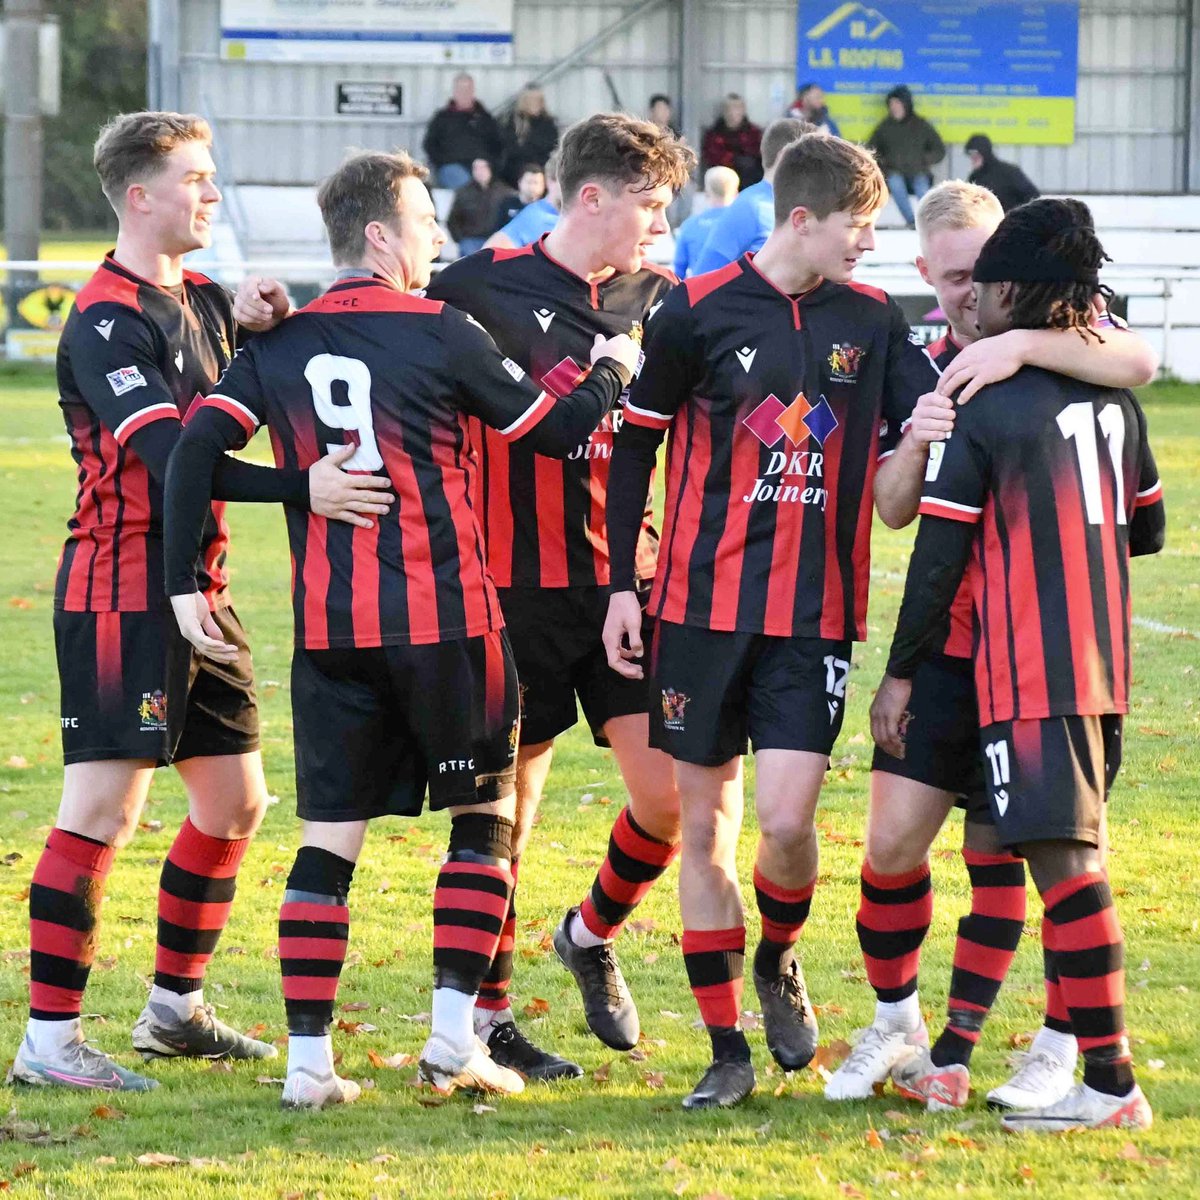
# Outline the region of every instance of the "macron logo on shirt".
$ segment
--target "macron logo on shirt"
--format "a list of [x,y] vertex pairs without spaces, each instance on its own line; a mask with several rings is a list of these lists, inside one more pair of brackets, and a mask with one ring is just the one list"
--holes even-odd
[[115,322],[115,317],[110,319],[101,321],[94,326],[95,330],[107,341],[111,340],[111,336]]
[[543,332],[548,332],[550,326],[556,316],[556,312],[543,308],[539,310],[533,310],[533,314]]
[[757,353],[757,348],[744,347],[735,351],[736,357],[746,373],[749,373]]

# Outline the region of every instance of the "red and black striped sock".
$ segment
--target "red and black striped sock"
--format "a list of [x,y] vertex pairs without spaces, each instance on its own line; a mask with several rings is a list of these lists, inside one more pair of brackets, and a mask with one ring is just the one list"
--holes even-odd
[[929,867],[925,864],[903,874],[887,875],[877,871],[865,860],[861,874],[861,898],[856,925],[868,979],[880,1002],[895,1003],[913,995],[917,989],[921,946],[931,924],[933,900]]
[[652,837],[637,825],[628,806],[620,812],[612,828],[606,857],[599,870],[588,895],[580,906],[580,917],[584,925],[596,937],[609,942],[617,937],[632,913],[678,854],[679,843],[666,843]]
[[948,1023],[931,1050],[932,1061],[939,1067],[954,1064],[967,1065],[980,1036],[981,1029],[1011,964],[1023,932],[1026,907],[1025,869],[1022,859],[1005,853],[987,854],[964,848],[962,852],[971,884],[971,911],[959,920],[948,1003]]
[[1044,1024],[1046,1028],[1068,1036],[1072,1034],[1070,1016],[1063,998],[1058,975],[1056,956],[1050,947],[1053,936],[1049,929],[1049,919],[1043,916],[1041,932],[1042,937],[1046,1003]]
[[787,970],[793,958],[793,951],[809,915],[816,879],[799,889],[789,889],[775,883],[766,877],[756,863],[753,878],[757,904],[760,913],[762,935],[754,959],[754,971],[760,978],[776,979]]
[[511,865],[512,887],[506,916],[503,924],[497,949],[490,966],[481,984],[475,1007],[488,1015],[503,1012],[511,1007],[508,992],[513,972],[513,962],[517,913],[515,900],[520,859],[513,859]]
[[279,956],[289,1035],[299,1037],[322,1037],[329,1034],[339,980],[347,949],[349,930],[348,893],[356,864],[319,847],[301,846],[290,873],[279,916]]
[[739,1024],[742,998],[746,934],[744,925],[724,930],[684,930],[682,949],[689,982],[712,1042],[714,1059],[750,1061],[750,1049]]
[[99,910],[116,851],[101,842],[54,827],[35,868],[29,892],[30,934],[30,1015],[33,1020],[64,1021],[80,1018],[82,998],[96,949]]
[[1043,895],[1061,991],[1084,1062],[1083,1083],[1101,1092],[1119,1096],[1127,1094],[1135,1083],[1124,1017],[1124,942],[1107,878],[1102,873],[1082,874],[1048,889]]
[[448,855],[438,874],[434,895],[434,987],[476,995],[496,953],[509,906],[512,883],[510,856],[513,821],[501,817],[468,812],[452,818]]
[[250,838],[227,840],[206,835],[186,817],[162,868],[158,903],[157,940],[154,985],[180,995],[201,990],[206,969],[229,916],[236,889],[236,877]]

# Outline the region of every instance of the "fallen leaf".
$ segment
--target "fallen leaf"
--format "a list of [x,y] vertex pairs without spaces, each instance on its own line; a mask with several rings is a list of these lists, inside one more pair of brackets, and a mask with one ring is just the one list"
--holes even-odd
[[538,997],[534,997],[522,1010],[524,1015],[531,1018],[545,1015],[550,1012],[550,1005],[548,1000]]
[[11,768],[18,769],[24,769],[28,767],[28,762],[22,755],[11,755],[7,761],[6,765]]
[[1119,1158],[1129,1161],[1140,1161],[1142,1157],[1141,1153],[1137,1146],[1132,1142],[1126,1142],[1122,1147],[1118,1153]]
[[340,1011],[349,1012],[368,1011],[371,1007],[371,1003],[360,1001],[350,1002],[345,1003],[340,1006]]
[[669,1010],[659,1010],[659,1015],[665,1018],[675,1020],[682,1019],[683,1014]]
[[981,1148],[979,1144],[971,1138],[955,1131],[950,1131],[945,1136],[945,1140],[949,1143],[960,1147],[964,1149],[977,1150]]
[[605,1083],[609,1081],[611,1070],[613,1063],[610,1061],[603,1064],[593,1072],[593,1080],[598,1083]]
[[32,601],[24,597],[14,596],[9,599],[9,606],[15,609],[24,610],[30,610],[33,606]]
[[869,1127],[865,1135],[865,1140],[868,1146],[873,1149],[880,1150],[884,1149],[884,1141],[879,1132],[872,1127]]
[[215,1060],[208,1069],[210,1072],[223,1073],[231,1073],[233,1068],[230,1062],[223,1060]]
[[277,1078],[265,1075],[260,1075],[255,1077],[255,1082],[260,1085],[277,1086],[282,1086],[285,1081],[282,1077]]
[[825,1079],[830,1078],[837,1067],[850,1053],[852,1048],[846,1041],[838,1039],[829,1043],[819,1045],[809,1065],[810,1069]]
[[[1015,1049],[1022,1048],[1031,1044],[1033,1040],[1033,1034],[1028,1032],[1019,1032],[1011,1035],[1008,1039],[1008,1045]],[[1039,997],[1039,1005],[1042,1003]]]
[[259,1022],[244,1030],[245,1036],[254,1039],[259,1039],[263,1033],[267,1031],[267,1024]]
[[627,1059],[633,1062],[643,1062],[648,1060],[649,1056],[648,1053],[636,1048],[628,1052]]
[[668,1172],[676,1172],[684,1167],[684,1163],[676,1157],[671,1157],[662,1164],[661,1169]]
[[172,1155],[156,1152],[150,1152],[138,1156],[135,1161],[141,1165],[156,1167],[167,1167],[181,1165],[183,1160]]
[[853,1200],[865,1200],[865,1193],[854,1185],[845,1181],[840,1181],[838,1187],[841,1195],[849,1197]]
[[643,1073],[643,1080],[647,1086],[653,1089],[658,1089],[664,1086],[665,1082],[665,1073],[660,1071],[648,1071]]
[[1149,1059],[1146,1064],[1147,1068],[1153,1070],[1162,1070],[1165,1066],[1165,1060],[1159,1059]]
[[417,1098],[419,1104],[425,1107],[439,1107],[446,1103],[446,1096],[433,1092],[423,1091]]
[[493,1113],[497,1111],[495,1107],[481,1103],[475,1103],[472,1108],[472,1112],[476,1115],[483,1115],[489,1113]]
[[117,1161],[115,1156],[100,1156],[92,1160],[93,1163],[99,1165],[114,1165]]
[[677,1196],[682,1196],[690,1185],[690,1179],[684,1178],[680,1178],[672,1188],[672,1193]]
[[92,1110],[90,1115],[98,1119],[105,1120],[124,1120],[126,1115],[122,1110],[106,1104],[101,1104]]
[[632,920],[627,925],[627,929],[633,932],[646,934],[653,932],[656,928],[656,921],[651,918]]
[[369,1160],[371,1164],[385,1164],[394,1161],[397,1156],[387,1153],[382,1153]]
[[13,1177],[18,1178],[35,1173],[39,1170],[38,1163],[31,1161],[22,1161],[15,1164],[12,1170]]

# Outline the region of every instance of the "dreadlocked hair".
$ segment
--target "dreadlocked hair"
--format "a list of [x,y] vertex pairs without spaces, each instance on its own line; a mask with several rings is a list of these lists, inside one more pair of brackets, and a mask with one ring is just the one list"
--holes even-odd
[[[1104,261],[1111,261],[1097,237],[1091,212],[1085,203],[1075,199],[1040,198],[1012,210],[1002,222],[1005,238],[1014,247],[1032,256],[1048,253],[1078,268],[1080,274],[1096,274]],[[1074,328],[1084,337],[1093,336],[1102,343],[1104,339],[1091,326],[1094,298],[1098,291],[1108,302],[1114,295],[1109,287],[1082,281],[1016,282],[1010,316],[1014,328]]]

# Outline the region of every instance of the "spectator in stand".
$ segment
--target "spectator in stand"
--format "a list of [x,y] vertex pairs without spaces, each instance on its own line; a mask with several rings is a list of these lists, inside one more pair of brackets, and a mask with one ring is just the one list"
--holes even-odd
[[670,97],[661,93],[656,93],[650,97],[648,104],[648,119],[662,129],[668,130],[677,137],[681,136],[679,130],[673,121],[673,109]]
[[798,88],[795,99],[785,114],[788,117],[807,121],[819,130],[823,130],[831,136],[840,136],[839,127],[829,114],[822,88],[818,84],[810,82]]
[[471,163],[481,157],[493,162],[499,161],[502,145],[500,129],[491,114],[476,98],[474,78],[468,73],[461,73],[454,78],[451,101],[430,119],[423,142],[423,150],[432,168],[437,186],[456,190],[471,181]]
[[911,91],[901,84],[887,93],[888,115],[877,125],[866,145],[874,151],[887,182],[891,195],[907,226],[915,229],[915,220],[910,196],[918,200],[932,187],[931,168],[945,157],[945,147],[939,135],[930,123],[915,113]]
[[748,120],[745,102],[739,94],[731,93],[725,97],[720,118],[703,134],[701,164],[704,169],[719,166],[732,168],[738,177],[740,189],[761,181],[763,173],[761,153],[762,129]]
[[511,194],[511,189],[494,175],[491,163],[485,158],[476,158],[471,165],[471,178],[468,183],[456,190],[453,204],[447,219],[447,228],[457,244],[461,255],[465,256],[482,248],[486,239],[495,230],[497,208]]
[[522,89],[510,114],[501,128],[504,147],[500,173],[507,183],[516,186],[522,173],[530,162],[542,167],[558,144],[559,132],[555,118],[546,111],[543,90],[537,86],[529,85]]
[[687,218],[676,231],[674,267],[675,274],[681,279],[695,273],[694,266],[715,221],[737,196],[739,183],[737,174],[730,166],[710,166],[704,176],[705,207]]
[[732,262],[746,252],[759,250],[774,227],[774,196],[772,182],[777,161],[785,147],[807,133],[819,132],[806,121],[790,118],[779,118],[768,126],[762,137],[761,149],[765,176],[761,181],[745,189],[713,220],[708,237],[693,266],[692,274],[703,274]]
[[502,228],[515,218],[519,212],[529,205],[543,198],[546,192],[546,182],[543,166],[532,162],[525,165],[518,176],[516,194],[508,193],[502,198],[494,216],[493,232]]
[[988,189],[995,195],[1006,213],[1011,209],[1039,197],[1040,193],[1037,188],[1017,165],[999,160],[994,154],[991,138],[982,134],[975,134],[966,143],[965,150],[973,168],[968,181]]
[[484,245],[489,248],[516,248],[536,241],[556,225],[561,204],[561,191],[558,181],[558,152],[554,151],[545,165],[546,196],[523,207],[509,222],[490,237]]

